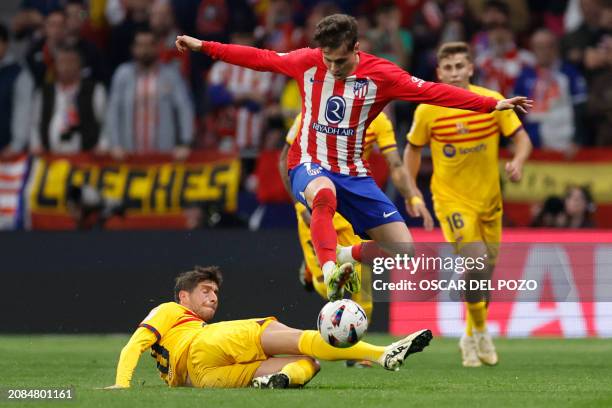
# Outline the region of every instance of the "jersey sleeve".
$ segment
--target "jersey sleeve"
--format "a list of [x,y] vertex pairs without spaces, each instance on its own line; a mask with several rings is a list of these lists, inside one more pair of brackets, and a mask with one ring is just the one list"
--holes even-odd
[[154,333],[143,327],[139,327],[134,333],[124,348],[122,349],[117,368],[115,384],[125,387],[129,387],[135,369],[138,363],[141,354],[158,340]]
[[376,143],[381,153],[385,153],[397,150],[397,145],[393,125],[385,113],[381,112],[372,122],[370,125],[375,135]]
[[389,99],[400,99],[414,102],[425,103],[444,107],[464,109],[484,113],[489,113],[496,109],[497,100],[493,98],[479,95],[461,88],[441,83],[437,83],[425,81],[411,75],[404,71],[394,64],[387,62],[384,68],[388,78],[390,81],[385,89],[386,95]]
[[295,118],[288,132],[287,133],[285,140],[288,145],[292,145],[296,138],[298,134],[300,125],[301,123],[302,114],[300,112]]
[[150,312],[140,324],[139,327],[147,329],[155,335],[158,341],[166,334],[183,314],[184,312],[175,303],[170,302],[168,303],[164,303],[153,309]]
[[305,61],[309,61],[318,51],[314,49],[306,48],[299,49],[288,53],[278,53],[274,51],[247,46],[232,44],[226,44],[210,41],[202,41],[201,51],[213,58],[224,61],[228,63],[260,71],[264,71],[280,73],[291,77],[295,77],[299,75]]
[[407,135],[407,140],[410,144],[421,147],[429,144],[431,135],[430,134],[430,127],[427,113],[426,112],[426,107],[423,105],[419,105],[416,110],[414,116],[412,125]]
[[[518,130],[522,128],[522,123],[517,115],[513,110],[509,109],[510,110],[498,111],[493,113],[497,121],[501,134],[505,137],[510,137],[514,135]],[[503,95],[496,93],[495,92],[494,97],[501,99],[503,99]]]

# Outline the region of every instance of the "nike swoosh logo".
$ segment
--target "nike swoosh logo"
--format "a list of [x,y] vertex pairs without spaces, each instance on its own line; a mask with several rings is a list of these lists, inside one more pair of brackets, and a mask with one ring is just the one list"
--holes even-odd
[[314,78],[310,78],[310,82],[313,83],[324,83],[324,81],[320,80],[315,80]]
[[387,218],[394,214],[398,212],[397,210],[389,213],[384,212],[383,215],[384,218]]

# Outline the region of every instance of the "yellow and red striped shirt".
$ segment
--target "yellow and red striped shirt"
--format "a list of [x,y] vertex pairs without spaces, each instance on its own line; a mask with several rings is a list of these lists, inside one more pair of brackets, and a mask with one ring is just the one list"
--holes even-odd
[[[434,169],[431,186],[435,204],[451,204],[459,202],[469,206],[480,212],[490,212],[501,206],[501,194],[498,164],[498,150],[500,134],[508,137],[514,135],[521,127],[521,122],[515,113],[511,110],[482,113],[422,104],[416,110],[413,125],[407,136],[408,142],[416,146],[430,145]],[[469,90],[475,93],[499,99],[504,99],[499,93],[478,86],[470,85]]]
[[175,302],[162,303],[155,308],[147,315],[122,351],[117,370],[116,385],[129,386],[133,373],[141,353],[150,347],[152,356],[156,361],[161,378],[170,386],[184,385],[187,375],[187,352],[192,341],[205,324],[203,320],[190,310]]

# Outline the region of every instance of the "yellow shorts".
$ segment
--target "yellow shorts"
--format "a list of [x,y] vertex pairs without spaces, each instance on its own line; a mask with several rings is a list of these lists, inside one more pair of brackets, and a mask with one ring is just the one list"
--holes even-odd
[[269,357],[264,352],[261,345],[261,334],[270,323],[277,320],[273,316],[259,319],[238,320],[216,323],[205,326],[192,342],[189,349],[187,367],[188,372],[191,383],[194,387],[207,388],[233,388],[248,386],[259,366]]
[[[301,214],[306,208],[304,205],[298,202],[295,207],[297,218],[299,239],[303,254],[306,266],[312,275],[313,286],[317,292],[322,298],[327,299],[327,289],[324,283],[323,273],[320,267],[312,242],[312,238],[309,227],[303,220]],[[338,243],[343,246],[350,246],[358,244],[363,241],[354,231],[350,223],[341,214],[335,213],[333,220],[333,225],[338,237]],[[369,317],[371,317],[372,305],[372,300],[369,275],[362,273],[362,265],[357,263],[356,270],[360,274],[362,281],[362,292],[352,295],[352,299],[363,307]]]
[[477,242],[484,242],[488,249],[490,262],[494,263],[498,256],[502,230],[502,211],[497,211],[487,214],[480,213],[469,207],[456,204],[435,204],[434,208],[446,241],[454,244],[456,250],[459,251],[466,243]]

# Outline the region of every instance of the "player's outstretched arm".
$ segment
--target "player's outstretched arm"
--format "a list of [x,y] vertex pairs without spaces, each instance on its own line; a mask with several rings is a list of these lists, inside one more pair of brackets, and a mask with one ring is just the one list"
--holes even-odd
[[202,52],[213,58],[232,64],[260,71],[276,72],[293,77],[297,75],[302,64],[300,64],[303,58],[313,57],[316,51],[311,49],[303,49],[287,53],[278,53],[270,50],[266,50],[248,46],[233,44],[226,44],[210,41],[202,41],[193,37],[183,35],[178,35],[175,44],[180,53],[190,50],[196,52]]
[[157,340],[156,336],[148,329],[140,327],[134,333],[127,344],[122,350],[117,367],[116,379],[115,384],[104,388],[108,390],[129,388],[133,373],[138,363],[140,356],[144,351],[152,346]]
[[431,215],[424,202],[422,194],[416,184],[416,177],[419,171],[421,162],[421,152],[422,148],[408,143],[404,151],[403,162],[404,168],[411,185],[411,194],[405,199],[406,210],[411,217],[422,217],[424,222],[424,228],[428,231],[433,230],[434,224],[433,218]]
[[201,49],[202,41],[196,38],[190,36],[184,35],[178,35],[175,44],[179,52],[185,52],[189,50],[195,52],[199,52]]
[[512,109],[520,113],[526,114],[528,110],[532,108],[533,104],[533,100],[528,99],[527,97],[521,96],[517,96],[512,98],[501,100],[498,101],[495,109],[499,111],[507,110]]
[[519,182],[522,178],[522,172],[524,164],[530,155],[532,150],[532,145],[529,136],[525,130],[521,128],[517,132],[512,139],[515,147],[515,152],[512,160],[506,163],[505,168],[508,177],[511,182]]

